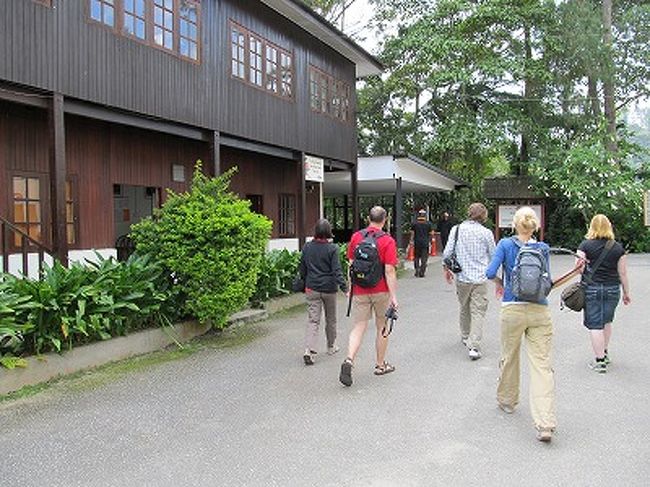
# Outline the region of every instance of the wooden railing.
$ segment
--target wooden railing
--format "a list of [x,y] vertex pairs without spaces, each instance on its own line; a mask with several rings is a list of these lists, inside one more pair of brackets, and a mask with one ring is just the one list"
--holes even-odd
[[[40,242],[32,238],[26,233],[4,218],[0,216],[0,244],[2,247],[2,271],[7,274],[10,270],[9,261],[11,254],[21,254],[22,269],[22,273],[25,277],[29,275],[29,253],[37,253],[37,267],[38,275],[40,276],[45,258],[45,254],[53,255],[52,251]],[[16,237],[19,237],[20,245],[16,245]]]

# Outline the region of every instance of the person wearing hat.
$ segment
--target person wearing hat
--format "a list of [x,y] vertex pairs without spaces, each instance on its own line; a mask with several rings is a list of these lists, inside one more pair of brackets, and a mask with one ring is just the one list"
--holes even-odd
[[415,277],[424,277],[426,271],[429,253],[429,245],[434,233],[433,225],[427,219],[426,212],[424,209],[420,209],[417,214],[417,219],[412,225],[410,235],[410,244],[414,246],[414,257]]

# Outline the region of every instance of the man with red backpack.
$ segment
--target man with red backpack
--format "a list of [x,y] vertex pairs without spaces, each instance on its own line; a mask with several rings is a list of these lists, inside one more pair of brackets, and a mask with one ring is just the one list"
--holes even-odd
[[374,313],[376,328],[376,358],[375,375],[383,375],[394,371],[395,367],[385,361],[389,333],[386,329],[387,319],[394,318],[398,307],[396,292],[397,288],[396,267],[398,263],[396,240],[382,230],[386,221],[386,210],[378,205],[370,210],[368,227],[353,234],[349,244],[347,256],[351,262],[350,269],[352,284],[352,301],[354,305],[353,326],[349,339],[348,355],[341,367],[339,380],[346,386],[352,386],[352,370],[354,359],[359,349],[370,319]]

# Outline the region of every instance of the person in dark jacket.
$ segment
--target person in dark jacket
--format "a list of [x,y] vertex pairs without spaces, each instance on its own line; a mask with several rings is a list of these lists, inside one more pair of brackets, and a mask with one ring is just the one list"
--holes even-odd
[[440,233],[441,241],[443,250],[445,248],[452,228],[453,228],[454,224],[449,213],[446,211],[441,214],[440,218],[437,223],[436,231]]
[[326,325],[325,329],[327,341],[327,353],[331,355],[340,350],[336,343],[337,330],[336,311],[336,297],[337,289],[347,293],[347,284],[343,274],[339,257],[338,247],[329,241],[332,237],[331,224],[325,219],[319,219],[315,226],[314,239],[306,244],[303,248],[299,267],[299,272],[305,283],[305,290],[308,309],[308,320],[305,337],[305,350],[303,356],[305,365],[313,365],[317,347],[318,334],[322,312],[324,308]]
[[426,211],[422,209],[418,211],[417,220],[411,225],[410,240],[410,244],[414,246],[414,261],[415,277],[425,277],[429,254],[431,240],[434,234],[433,225],[427,219]]

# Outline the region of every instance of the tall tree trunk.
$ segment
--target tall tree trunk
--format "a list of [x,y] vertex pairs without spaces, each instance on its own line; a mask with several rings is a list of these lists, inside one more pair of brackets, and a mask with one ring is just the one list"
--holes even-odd
[[588,74],[588,94],[589,100],[587,104],[588,109],[588,114],[589,114],[595,117],[599,117],[601,113],[600,105],[600,101],[598,95],[597,78],[592,74]]
[[614,69],[612,55],[612,0],[603,0],[602,20],[603,22],[603,42],[605,49],[605,65],[603,82],[604,102],[604,111],[607,124],[607,128],[605,144],[609,152],[613,153],[617,152],[616,122],[615,92]]
[[529,72],[530,66],[532,59],[531,32],[530,26],[525,26],[524,31],[524,42],[525,54],[524,65],[525,69],[524,80],[524,101],[523,105],[524,119],[524,125],[521,132],[521,141],[516,174],[523,175],[527,173],[527,168],[529,160],[529,149],[530,131],[528,126],[531,116],[531,105],[534,92]]

